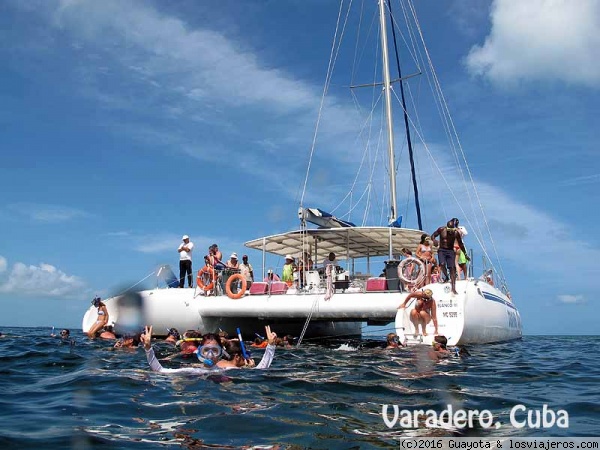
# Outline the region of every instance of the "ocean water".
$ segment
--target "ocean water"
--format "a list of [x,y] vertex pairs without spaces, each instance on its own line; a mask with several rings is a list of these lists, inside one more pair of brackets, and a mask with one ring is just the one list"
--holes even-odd
[[[114,349],[109,341],[89,341],[77,330],[68,343],[49,336],[49,328],[1,328],[0,347],[0,448],[86,449],[99,448],[262,448],[299,449],[398,448],[398,439],[409,436],[539,436],[598,436],[600,429],[600,360],[595,350],[600,344],[600,337],[526,337],[518,342],[468,347],[472,356],[435,362],[427,357],[427,349],[403,349],[391,352],[377,349],[383,343],[371,340],[303,344],[300,348],[277,349],[271,369],[228,371],[224,377],[210,378],[152,373],[149,369],[143,349]],[[501,425],[500,429],[443,427],[429,428],[421,420],[408,429],[396,423],[390,428],[383,422],[382,407],[389,404],[387,419],[392,420],[392,404],[407,411],[432,409],[439,413],[447,409],[488,410]],[[514,428],[510,423],[510,410],[521,403],[529,411],[542,410],[544,404],[555,411],[565,410],[569,417],[569,428]],[[173,348],[162,343],[155,346],[159,359],[174,352]],[[177,359],[162,364],[172,368],[191,362]],[[260,349],[252,354],[258,360],[263,353]],[[518,421],[525,421],[528,413],[521,413]]]

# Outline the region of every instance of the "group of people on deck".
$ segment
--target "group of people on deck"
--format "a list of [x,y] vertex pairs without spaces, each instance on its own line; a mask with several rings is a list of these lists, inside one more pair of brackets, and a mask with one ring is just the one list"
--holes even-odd
[[[450,282],[452,287],[452,293],[456,294],[456,280],[462,278],[467,279],[467,263],[470,259],[467,254],[463,241],[463,237],[467,235],[467,231],[463,226],[459,226],[459,219],[453,218],[444,226],[440,227],[430,236],[425,233],[421,235],[421,239],[414,254],[409,250],[403,247],[402,252],[403,257],[416,257],[423,263],[425,270],[425,276],[422,283],[418,285],[411,286],[413,291],[424,285],[439,282]],[[438,261],[436,261],[434,254],[434,247],[438,247]],[[409,264],[405,268],[409,273],[412,268]],[[436,239],[439,235],[439,244]]]
[[[212,267],[216,270],[220,271],[227,269],[241,273],[245,277],[248,288],[254,280],[253,266],[249,263],[247,254],[242,256],[242,263],[239,262],[237,253],[232,253],[229,259],[223,263],[223,256],[217,244],[213,244],[208,248],[208,252],[204,257],[205,265]],[[192,265],[192,254],[194,246],[188,235],[183,235],[182,241],[177,250],[180,257],[179,267],[180,265],[179,288],[184,288],[186,277],[187,275],[188,287],[193,288]]]

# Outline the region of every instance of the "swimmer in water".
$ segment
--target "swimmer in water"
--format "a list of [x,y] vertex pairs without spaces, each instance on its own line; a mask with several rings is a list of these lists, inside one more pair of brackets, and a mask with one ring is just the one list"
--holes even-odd
[[[203,335],[202,345],[194,352],[202,364],[200,366],[179,368],[176,369],[164,368],[157,359],[151,344],[152,326],[146,326],[142,339],[148,363],[153,371],[164,373],[206,374],[243,367],[226,361],[221,360],[224,353],[218,335],[211,333]],[[258,369],[265,369],[270,367],[275,353],[275,341],[277,337],[276,333],[271,331],[270,326],[266,326],[265,329],[268,342],[265,352],[261,361],[255,368]]]

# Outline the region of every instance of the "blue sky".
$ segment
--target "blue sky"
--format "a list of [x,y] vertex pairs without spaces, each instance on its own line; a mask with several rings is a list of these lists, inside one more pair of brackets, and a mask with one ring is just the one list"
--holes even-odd
[[[335,30],[339,3],[313,0],[254,2],[40,0],[0,2],[0,103],[0,235],[0,326],[78,326],[93,294],[106,296],[143,278],[164,262],[177,267],[177,247],[183,234],[189,234],[197,249],[195,262],[210,243],[218,242],[224,253],[244,253],[243,241],[294,229]],[[600,317],[594,288],[600,251],[596,232],[600,170],[597,129],[600,79],[600,4],[592,0],[573,3],[532,0],[525,2],[464,0],[449,2],[424,1],[415,4],[423,33],[483,205],[512,294],[521,312],[526,334],[596,334]],[[359,23],[366,34],[373,17],[375,1],[365,1],[362,19],[353,15],[344,31],[349,46],[342,46],[324,107],[304,202],[378,226],[385,216],[374,194],[385,189],[384,176],[374,176],[370,209],[356,201],[353,210],[346,198],[364,153],[354,145],[366,110],[357,108],[347,86],[381,80],[379,70],[368,64],[366,49],[354,44]],[[448,203],[444,183],[425,156],[419,156],[425,227],[430,233],[450,217],[469,215]],[[443,169],[449,161],[440,132],[427,133],[427,148],[414,137],[418,154],[433,153]],[[408,227],[416,227],[406,174],[398,174],[399,209]],[[411,81],[413,99],[419,99],[430,89],[423,78]],[[419,119],[423,129],[437,118],[436,109],[424,107]],[[444,177],[452,186],[461,184],[458,172],[447,169]],[[364,168],[352,195],[362,196],[366,182]],[[399,172],[403,172],[406,152],[399,136]],[[261,256],[247,251],[257,266]],[[473,232],[466,239],[468,245],[475,245]],[[414,71],[408,58],[405,75]],[[378,140],[379,127],[370,140]]]

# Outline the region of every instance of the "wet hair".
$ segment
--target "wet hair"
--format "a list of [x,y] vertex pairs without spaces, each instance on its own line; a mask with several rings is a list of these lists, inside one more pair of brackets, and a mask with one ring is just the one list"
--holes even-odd
[[224,349],[228,356],[226,359],[231,362],[235,357],[237,355],[243,356],[241,345],[239,341],[229,341],[225,344]]
[[70,330],[68,329],[62,329],[60,333],[60,335],[62,335],[69,336],[70,334]]
[[258,337],[256,337],[253,342],[255,343],[253,344],[259,345],[265,340]]
[[207,333],[202,336],[202,345],[205,345],[206,342],[211,341],[215,341],[219,347],[223,348],[222,343],[221,345],[221,340],[220,336],[214,333]]
[[434,337],[434,341],[438,343],[442,346],[443,349],[446,349],[447,345],[447,339],[446,337],[442,335],[439,335]]
[[396,333],[388,333],[388,335],[386,337],[387,343],[398,342],[398,337]]
[[129,335],[124,335],[122,338],[122,343],[123,341],[131,339],[132,341],[132,346],[135,347],[139,346],[139,345],[141,341],[140,336],[142,335],[139,333],[135,333],[137,334]]
[[287,343],[292,344],[294,339],[294,337],[293,336],[288,334],[283,337],[283,340],[289,342]]
[[180,334],[176,328],[169,328],[168,331],[168,336],[172,336],[177,340],[181,339],[180,338]]
[[195,339],[199,339],[202,338],[202,334],[199,331],[195,330],[186,330],[183,335],[183,338]]

